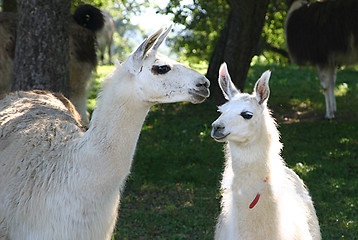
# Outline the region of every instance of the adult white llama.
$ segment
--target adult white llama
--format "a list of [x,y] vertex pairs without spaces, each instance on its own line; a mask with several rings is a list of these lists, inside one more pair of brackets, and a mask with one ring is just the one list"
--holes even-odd
[[166,103],[184,101],[199,103],[209,96],[209,81],[199,73],[156,52],[172,28],[170,26],[164,33],[161,29],[146,39],[129,58],[108,77],[99,96],[97,107],[94,112],[89,129],[85,132],[65,105],[51,93],[27,92],[14,92],[4,97],[0,103],[0,239],[22,240],[26,239],[47,240],[61,240],[70,239],[97,240],[110,239],[116,220],[121,190],[129,173],[136,144],[142,125],[151,106],[157,103]]
[[256,83],[253,94],[240,93],[231,81],[225,62],[220,68],[219,77],[219,84],[228,102],[220,107],[221,116],[212,124],[213,128],[211,135],[216,141],[227,141],[226,150],[226,166],[223,174],[222,185],[222,210],[216,228],[215,239],[226,240],[236,239],[245,240],[302,240],[321,239],[319,224],[311,198],[303,182],[293,171],[286,167],[280,153],[282,146],[279,140],[279,134],[274,120],[271,116],[266,104],[269,96],[269,83],[270,72],[266,71]]

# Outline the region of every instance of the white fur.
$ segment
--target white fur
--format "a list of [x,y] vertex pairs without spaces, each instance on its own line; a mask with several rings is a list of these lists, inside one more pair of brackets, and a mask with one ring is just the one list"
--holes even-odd
[[334,93],[336,78],[336,74],[337,70],[335,66],[328,66],[320,67],[322,66],[317,66],[318,73],[320,81],[321,87],[323,88],[325,99],[326,107],[326,111],[325,118],[328,119],[332,119],[335,117],[334,113],[335,113],[337,109],[336,105],[336,101]]
[[[143,42],[124,64],[116,69],[107,79],[100,94],[88,131],[84,132],[65,106],[51,94],[38,94],[31,92],[17,92],[7,95],[0,103],[0,239],[5,240],[63,240],[68,239],[99,240],[110,239],[115,225],[121,190],[129,173],[136,145],[142,125],[151,106],[157,103],[182,101],[201,102],[209,95],[209,81],[199,73],[159,54],[153,46],[156,42],[159,46],[165,39],[171,28],[165,32],[158,31]],[[152,72],[152,66],[170,64],[171,70],[165,74],[157,75]]]
[[[269,94],[268,84],[270,72],[266,71],[256,83],[253,95],[240,93],[231,82],[225,63],[220,70],[219,83],[225,96],[230,96],[229,101],[219,108],[221,115],[213,124],[212,137],[218,141],[227,141],[226,150],[226,166],[223,174],[221,211],[216,228],[215,239],[226,240],[236,239],[245,240],[257,240],[261,239],[272,240],[300,240],[321,239],[319,224],[311,198],[303,182],[293,171],[286,167],[284,162],[280,155],[282,145],[279,140],[279,134],[274,121],[266,105]],[[248,208],[259,192],[261,195],[256,205],[252,209]],[[252,119],[244,119],[242,112],[252,113]]]

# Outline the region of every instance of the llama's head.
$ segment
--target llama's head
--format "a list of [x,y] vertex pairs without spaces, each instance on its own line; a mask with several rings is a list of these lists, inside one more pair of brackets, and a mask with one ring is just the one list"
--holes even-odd
[[222,115],[212,124],[213,129],[210,135],[217,141],[233,141],[239,143],[247,143],[253,141],[256,137],[260,136],[260,127],[263,120],[263,112],[266,107],[267,100],[269,96],[269,86],[268,84],[270,76],[270,71],[265,71],[256,83],[252,94],[242,93],[235,87],[228,72],[227,65],[224,63],[220,66],[218,83],[223,93],[228,102],[218,108]]
[[151,104],[160,103],[165,103],[185,101],[189,101],[193,103],[199,103],[205,100],[209,95],[209,88],[210,82],[200,73],[161,54],[157,51],[159,47],[165,40],[172,28],[172,24],[165,32],[161,29],[144,40],[123,65],[123,66],[132,76],[132,78],[136,85],[136,92],[142,100]]

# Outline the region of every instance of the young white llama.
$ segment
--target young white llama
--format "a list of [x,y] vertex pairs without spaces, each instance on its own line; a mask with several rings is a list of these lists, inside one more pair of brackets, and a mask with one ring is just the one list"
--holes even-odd
[[151,106],[157,103],[166,103],[184,101],[199,103],[209,96],[209,81],[201,74],[158,53],[157,50],[170,31],[171,27],[164,32],[160,30],[146,39],[129,58],[108,77],[101,93],[88,130],[85,132],[65,105],[51,93],[42,94],[37,92],[14,92],[4,97],[0,103],[0,239],[35,240],[61,240],[68,239],[99,240],[110,239],[115,225],[121,190],[130,171],[133,156],[142,125]]
[[235,239],[246,240],[300,240],[321,239],[318,221],[312,201],[303,182],[293,171],[286,167],[284,162],[280,155],[282,145],[279,140],[279,134],[274,120],[271,116],[266,104],[269,96],[269,83],[270,72],[266,71],[256,83],[253,94],[240,93],[231,81],[225,62],[220,68],[219,77],[219,84],[228,102],[219,108],[221,115],[213,124],[213,129],[211,135],[216,141],[227,141],[226,150],[226,166],[223,174],[222,185],[222,210],[218,220],[214,239],[227,240]]

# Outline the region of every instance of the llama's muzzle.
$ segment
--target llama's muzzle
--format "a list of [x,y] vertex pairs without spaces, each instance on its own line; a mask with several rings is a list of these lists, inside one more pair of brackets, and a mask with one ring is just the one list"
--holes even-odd
[[231,133],[226,133],[225,130],[225,126],[220,125],[222,124],[216,124],[215,122],[212,126],[213,128],[211,133],[211,137],[215,139],[217,141],[224,141],[224,139]]
[[189,92],[193,97],[191,101],[193,103],[199,103],[203,102],[206,98],[210,96],[210,92],[209,88],[210,84],[209,80],[207,78],[203,77],[203,78],[198,81],[198,83],[194,86],[197,88],[190,89]]

